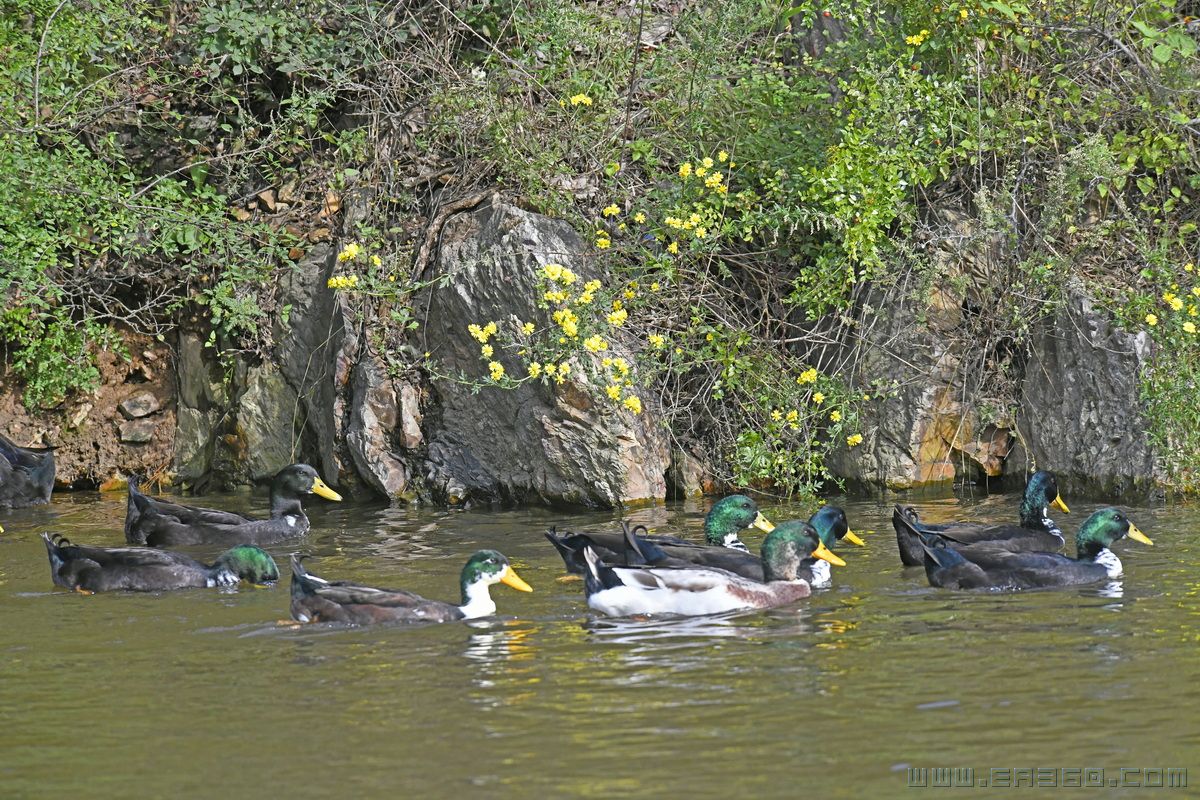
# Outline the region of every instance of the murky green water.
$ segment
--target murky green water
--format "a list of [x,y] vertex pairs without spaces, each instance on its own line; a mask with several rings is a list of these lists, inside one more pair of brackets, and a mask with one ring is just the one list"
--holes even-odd
[[[282,564],[294,548],[312,553],[311,571],[456,599],[457,574],[466,555],[484,545],[504,551],[536,592],[530,596],[495,587],[502,619],[422,628],[287,628],[288,581],[272,589],[80,596],[53,588],[39,530],[58,531],[81,543],[120,545],[125,496],[57,495],[52,507],[3,513],[0,552],[0,792],[3,797],[242,797],[277,792],[300,797],[889,797],[935,791],[907,788],[910,767],[974,767],[973,781],[1004,779],[989,768],[1103,768],[1104,795],[1195,795],[1196,789],[1111,789],[1112,781],[1164,782],[1163,773],[1120,773],[1121,768],[1188,768],[1189,784],[1200,787],[1199,548],[1200,508],[1132,509],[1132,517],[1157,545],[1118,544],[1127,572],[1122,586],[1011,595],[970,595],[929,589],[920,570],[900,567],[887,504],[845,501],[855,531],[867,531],[868,549],[842,548],[850,565],[835,572],[835,587],[794,608],[718,619],[638,622],[595,619],[584,604],[580,583],[560,584],[561,562],[540,533],[549,525],[615,527],[615,515],[477,511],[453,513],[312,502],[313,533],[297,544],[269,547]],[[1015,518],[1015,495],[978,502],[934,501],[920,504],[932,522],[969,511],[978,520]],[[699,532],[703,508],[698,503],[635,511],[635,521]],[[257,512],[265,502],[241,496],[197,498],[207,504]],[[775,521],[808,514],[802,507],[766,506]],[[1094,507],[1070,499],[1072,531]],[[1045,773],[1012,772],[1013,782],[1064,780]]]

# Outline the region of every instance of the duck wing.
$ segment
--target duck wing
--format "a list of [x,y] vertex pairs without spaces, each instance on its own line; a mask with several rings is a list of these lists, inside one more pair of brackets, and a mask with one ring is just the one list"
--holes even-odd
[[386,621],[427,622],[443,622],[462,618],[462,613],[456,605],[427,599],[410,591],[373,587],[348,581],[328,581],[305,571],[298,557],[293,556],[292,564],[293,568],[291,609],[293,618],[303,622],[325,622],[332,621],[364,624]]
[[997,587],[1012,589],[1032,589],[1087,584],[1108,578],[1108,571],[1104,566],[1095,562],[1073,559],[1059,553],[1035,552],[1012,552],[985,543],[971,546],[958,548],[957,552],[966,560],[978,566]]
[[48,551],[54,583],[65,588],[93,591],[127,590],[150,591],[208,585],[209,568],[184,554],[138,547],[108,548],[76,545],[60,535],[53,536],[43,533],[43,537]]
[[[254,519],[237,513],[213,509],[183,505],[147,496],[140,491],[140,477],[132,476],[129,480],[129,490],[125,528],[125,540],[132,544],[146,544],[151,533],[172,526],[194,527],[217,526],[226,528],[251,523]],[[183,541],[162,542],[165,543],[196,543]]]

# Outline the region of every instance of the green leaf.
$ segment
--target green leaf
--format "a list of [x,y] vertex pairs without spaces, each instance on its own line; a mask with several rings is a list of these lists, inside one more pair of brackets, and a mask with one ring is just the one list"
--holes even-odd
[[1162,64],[1168,63],[1174,53],[1174,49],[1166,44],[1157,44],[1152,51],[1152,56],[1154,60]]

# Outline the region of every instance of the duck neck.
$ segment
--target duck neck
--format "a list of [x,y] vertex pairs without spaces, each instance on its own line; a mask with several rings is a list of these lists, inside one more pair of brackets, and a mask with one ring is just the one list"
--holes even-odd
[[464,582],[462,586],[462,595],[463,601],[459,609],[467,619],[493,615],[496,610],[496,606],[490,595],[489,585],[483,581],[475,581],[470,583]]
[[1117,555],[1112,551],[1107,548],[1101,548],[1099,552],[1091,559],[1093,562],[1102,566],[1106,569],[1108,578],[1118,578],[1122,576],[1123,572],[1123,566]]
[[299,519],[306,519],[300,499],[294,496],[286,496],[279,493],[273,488],[270,495],[270,514],[272,519],[287,517],[295,517]]
[[832,571],[829,563],[821,559],[812,558],[805,561],[804,565],[808,567],[811,574],[810,586],[814,588],[823,588],[831,585]]

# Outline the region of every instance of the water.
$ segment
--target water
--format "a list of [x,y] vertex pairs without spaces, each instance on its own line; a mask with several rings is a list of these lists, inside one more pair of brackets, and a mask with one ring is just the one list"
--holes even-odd
[[[1200,729],[1190,715],[1200,704],[1200,569],[1191,534],[1200,524],[1200,508],[1129,509],[1156,547],[1118,543],[1127,574],[1120,585],[996,596],[929,589],[922,571],[899,566],[888,504],[842,500],[868,548],[842,547],[849,566],[835,570],[835,586],[792,608],[718,618],[639,622],[596,618],[585,606],[580,583],[560,583],[561,561],[540,533],[549,525],[616,528],[613,514],[562,514],[542,510],[446,512],[312,501],[313,532],[299,543],[270,547],[284,571],[291,550],[310,552],[313,573],[415,590],[429,597],[457,600],[457,576],[466,555],[483,546],[504,551],[536,593],[493,588],[501,619],[418,628],[287,627],[288,581],[269,589],[82,596],[53,588],[39,530],[54,530],[84,544],[120,545],[124,495],[58,494],[50,507],[3,512],[0,560],[0,792],[3,797],[240,797],[276,791],[299,797],[664,797],[887,797],[911,793],[909,768],[972,767],[974,781],[1103,781],[1106,789],[1086,796],[1142,795],[1111,783],[1164,782],[1164,772],[1120,773],[1120,769],[1188,768],[1192,785],[1200,785]],[[961,516],[1004,522],[1016,517],[1017,496],[993,496],[984,500],[922,502],[923,518],[934,521]],[[704,506],[690,503],[630,512],[638,523],[699,533]],[[196,498],[204,504],[258,512],[265,501],[244,496]],[[1072,531],[1095,507],[1069,499],[1073,512],[1062,527]],[[810,512],[799,506],[766,506],[775,522]],[[1099,773],[988,772],[992,769],[1105,769]]]

